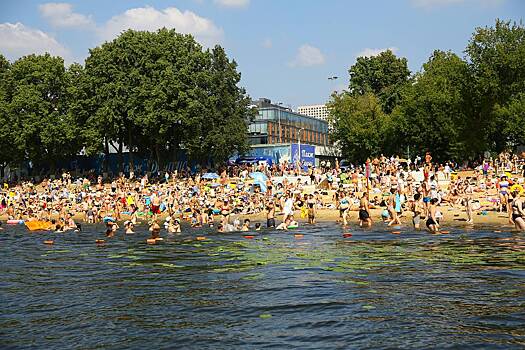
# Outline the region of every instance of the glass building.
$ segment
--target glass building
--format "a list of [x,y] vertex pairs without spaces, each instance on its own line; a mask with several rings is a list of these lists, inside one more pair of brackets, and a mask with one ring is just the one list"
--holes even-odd
[[250,144],[255,145],[266,145],[283,144],[300,143],[313,145],[324,146],[328,145],[328,124],[326,121],[304,115],[294,112],[289,108],[279,105],[272,104],[269,99],[262,98],[253,103],[258,107],[258,114],[249,126],[248,134]]

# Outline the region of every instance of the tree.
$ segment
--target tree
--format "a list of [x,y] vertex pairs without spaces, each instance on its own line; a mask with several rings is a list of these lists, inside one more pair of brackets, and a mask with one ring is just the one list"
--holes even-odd
[[4,170],[7,165],[16,161],[18,157],[18,153],[13,148],[12,121],[8,113],[8,93],[7,89],[8,73],[10,66],[10,64],[4,56],[0,55],[0,123],[3,127],[0,130],[0,177],[4,177]]
[[[132,150],[151,155],[161,166],[161,160],[176,152],[181,144],[193,158],[223,161],[233,152],[245,150],[247,146],[245,117],[251,115],[245,91],[237,86],[240,80],[235,63],[229,61],[223,49],[219,47],[204,51],[191,35],[183,35],[167,29],[161,29],[154,33],[128,30],[114,40],[92,50],[86,62],[86,83],[92,93],[88,98],[94,108],[88,121],[92,135],[99,131],[101,140],[117,143],[120,155],[124,145]],[[108,150],[107,143],[104,148]]]
[[496,118],[504,122],[503,134],[506,135],[506,139],[509,145],[513,147],[521,145],[525,145],[525,91],[514,96],[506,105],[502,106],[497,105],[495,111]]
[[49,165],[52,171],[54,171],[56,163],[66,157],[77,154],[80,148],[77,126],[67,112],[68,108],[65,96],[67,84],[63,58],[46,55],[31,55],[20,58],[10,68],[7,75],[7,94],[9,99],[7,106],[9,117],[11,121],[11,133],[13,137],[13,146],[23,154],[23,159],[30,161],[37,165]]
[[436,50],[430,58],[428,62],[423,65],[423,71],[415,76],[414,83],[405,87],[402,93],[402,100],[393,113],[393,122],[398,138],[396,142],[402,150],[408,147],[417,152],[421,153],[430,150],[435,154],[437,160],[462,159],[476,151],[475,142],[468,137],[470,126],[470,113],[468,97],[468,89],[469,73],[467,63],[453,53]]
[[497,20],[494,27],[477,28],[466,48],[466,52],[470,61],[470,68],[472,79],[472,87],[473,123],[479,131],[479,139],[484,141],[485,149],[492,149],[499,151],[505,149],[510,141],[505,133],[505,120],[501,119],[506,113],[496,113],[499,107],[506,105],[518,94],[525,91],[525,45],[525,29],[521,23],[519,24]]
[[208,78],[207,105],[208,114],[204,126],[202,144],[199,151],[210,155],[213,160],[224,160],[236,152],[241,154],[249,149],[246,140],[246,134],[249,121],[255,116],[255,111],[249,109],[250,101],[244,89],[237,86],[240,81],[241,75],[236,69],[237,65],[235,61],[230,61],[222,47],[216,46],[210,51],[211,65]]
[[383,135],[387,132],[388,122],[388,117],[383,113],[379,99],[372,92],[367,92],[361,95],[353,95],[348,93],[334,94],[329,104],[331,122],[334,126],[333,139],[340,143],[341,149],[344,157],[349,160],[359,162],[364,162],[368,157],[380,155],[384,147],[384,139]]
[[366,93],[373,93],[380,99],[383,111],[389,115],[400,99],[400,89],[409,81],[410,71],[408,68],[406,58],[398,58],[391,50],[387,50],[376,56],[368,57],[358,57],[356,63],[349,69],[350,79],[349,89],[352,94],[362,95]]

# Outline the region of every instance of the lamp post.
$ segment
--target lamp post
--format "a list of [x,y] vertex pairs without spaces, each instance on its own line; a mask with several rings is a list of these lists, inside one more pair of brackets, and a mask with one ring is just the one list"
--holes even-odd
[[[338,76],[331,76],[333,77],[328,77],[328,81],[329,80],[332,82],[336,81],[338,78]],[[334,93],[335,93],[338,91],[334,89]]]
[[301,135],[304,128],[300,128],[298,132],[298,150],[299,154],[298,161],[298,166],[300,172],[301,166]]
[[281,134],[282,136],[281,119],[281,107],[283,104],[284,103],[281,102],[277,103],[278,107],[278,120],[279,138],[279,143],[282,143],[282,139]]

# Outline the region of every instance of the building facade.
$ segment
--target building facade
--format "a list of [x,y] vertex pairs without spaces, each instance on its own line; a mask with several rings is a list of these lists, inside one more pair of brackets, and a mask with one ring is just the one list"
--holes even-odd
[[294,164],[299,163],[304,166],[316,165],[320,159],[331,156],[327,121],[295,112],[280,104],[272,104],[271,100],[264,98],[254,102],[258,109],[258,113],[248,128],[248,137],[251,148],[250,156],[271,157],[274,162],[290,162]]
[[249,126],[248,136],[250,144],[255,145],[267,145],[300,143],[323,146],[328,145],[328,124],[326,121],[294,112],[289,108],[279,105],[272,104],[270,100],[262,98],[254,103],[258,108],[258,114]]
[[301,114],[313,117],[321,120],[325,120],[326,121],[328,119],[329,113],[327,106],[324,104],[320,105],[310,105],[300,106],[297,108],[297,112]]

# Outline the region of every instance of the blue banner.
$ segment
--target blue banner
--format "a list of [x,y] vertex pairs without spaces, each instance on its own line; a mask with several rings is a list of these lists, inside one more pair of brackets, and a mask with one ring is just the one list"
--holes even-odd
[[315,146],[307,144],[297,144],[295,143],[291,145],[292,161],[293,164],[297,164],[299,161],[302,166],[303,170],[307,170],[310,165],[311,167],[315,166]]

